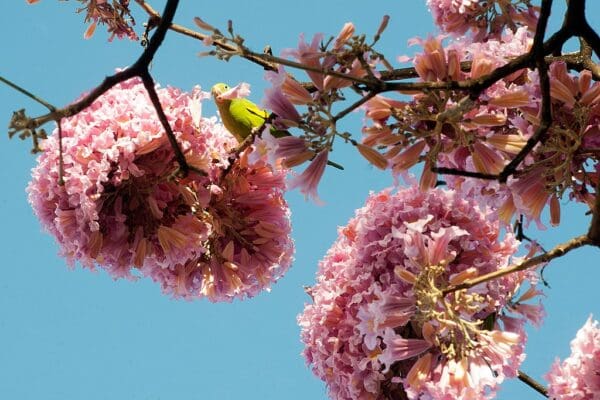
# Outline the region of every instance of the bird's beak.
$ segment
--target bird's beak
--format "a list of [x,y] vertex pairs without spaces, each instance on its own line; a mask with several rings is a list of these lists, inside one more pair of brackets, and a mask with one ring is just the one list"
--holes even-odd
[[218,88],[212,88],[211,91],[211,93],[215,101],[217,101],[217,102],[221,100],[219,97],[221,94]]

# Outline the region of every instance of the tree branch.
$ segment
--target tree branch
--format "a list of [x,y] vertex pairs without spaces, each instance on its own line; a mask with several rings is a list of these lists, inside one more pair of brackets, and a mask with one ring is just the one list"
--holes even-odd
[[148,71],[144,71],[140,76],[141,79],[153,105],[157,113],[159,119],[164,129],[171,146],[175,152],[175,156],[184,176],[189,172],[189,167],[181,150],[162,107],[157,93],[154,86],[154,82]]
[[[542,97],[541,114],[541,119],[540,124],[533,135],[527,141],[525,145],[514,158],[503,170],[500,174],[499,183],[505,183],[510,175],[512,175],[520,164],[531,151],[540,141],[544,141],[552,122],[551,98],[550,93],[550,82],[548,74],[548,66],[544,59],[545,51],[543,42],[552,3],[552,0],[543,0],[533,45],[530,54],[532,54],[535,60],[535,64],[538,70],[540,88]],[[569,17],[569,10],[566,15],[565,22]]]
[[52,112],[57,109],[52,105],[43,99],[37,96],[20,86],[5,78],[0,75],[0,81],[4,83],[10,87],[18,91],[28,97],[37,102]]
[[522,371],[520,369],[518,372],[518,376],[519,380],[520,380],[532,388],[545,397],[549,397],[548,395],[547,388],[545,387],[540,383]]
[[377,95],[373,92],[369,92],[365,95],[364,95],[357,101],[343,110],[341,111],[332,118],[332,121],[335,122],[339,121],[339,120],[371,99]]
[[172,146],[181,169],[184,174],[188,172],[189,168],[163,111],[154,88],[154,82],[149,72],[149,66],[165,37],[178,6],[179,0],[168,0],[161,19],[146,48],[133,65],[106,78],[95,88],[80,100],[65,107],[58,109],[33,95],[25,90],[11,83],[6,83],[44,105],[49,109],[50,113],[34,118],[27,118],[19,121],[13,126],[14,130],[13,134],[21,130],[28,129],[33,130],[50,121],[59,121],[63,118],[75,115],[91,105],[95,100],[117,84],[136,76],[141,78],[162,123],[166,134]]
[[460,284],[446,288],[442,292],[444,296],[453,292],[460,290],[468,289],[477,285],[503,276],[530,268],[562,256],[574,249],[587,245],[592,244],[592,241],[587,234],[578,236],[564,243],[558,245],[549,251],[529,259],[519,264],[502,269],[471,279],[469,279]]
[[55,109],[55,111],[32,119],[28,128],[36,128],[50,121],[75,115],[89,106],[99,97],[115,85],[136,76],[140,76],[146,71],[156,52],[164,39],[170,23],[178,6],[178,0],[168,0],[164,12],[164,16],[144,51],[132,66],[125,69],[105,78],[100,85],[95,88],[80,100],[65,107],[60,109]]
[[499,179],[499,175],[495,174],[491,174],[474,171],[460,170],[452,168],[442,167],[434,167],[430,169],[436,173],[447,175],[453,175],[460,176],[469,177],[487,180],[495,180]]
[[594,205],[592,211],[593,211],[593,215],[592,219],[588,233],[588,237],[594,245],[600,247],[600,177],[599,175],[597,185],[596,183],[595,200]]

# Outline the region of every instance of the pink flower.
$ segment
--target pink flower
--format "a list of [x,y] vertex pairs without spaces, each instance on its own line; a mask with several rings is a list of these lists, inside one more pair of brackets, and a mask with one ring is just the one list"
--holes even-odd
[[218,95],[217,97],[219,101],[226,100],[230,100],[238,98],[242,98],[246,97],[250,95],[250,86],[247,82],[243,82]]
[[386,367],[383,372],[387,372],[395,362],[414,358],[429,349],[433,345],[422,339],[406,339],[402,336],[395,333],[393,329],[389,328],[384,330],[382,342],[387,346],[378,360]]
[[[200,101],[210,95],[197,88],[190,94],[171,88],[157,90],[163,108],[188,164],[201,172],[178,178],[175,156],[141,81],[136,78],[117,85],[80,113],[62,121],[64,164],[64,185],[59,185],[59,152],[58,129],[43,144],[44,151],[34,169],[28,189],[30,203],[45,229],[54,235],[69,262],[79,261],[86,268],[102,267],[115,277],[149,276],[160,282],[166,292],[188,298],[206,296],[215,301],[254,295],[282,275],[290,264],[293,247],[289,234],[289,212],[282,198],[283,172],[274,172],[260,156],[251,166],[244,156],[225,177],[222,173],[229,164],[229,153],[238,143],[215,118],[202,118]],[[199,263],[212,265],[210,270],[202,269],[202,275],[194,274],[193,285],[186,280],[196,268]],[[198,286],[211,288],[204,291],[194,289]],[[229,287],[221,281],[231,278]]]
[[[318,34],[314,35],[311,43],[309,44],[304,41],[304,34],[300,34],[298,48],[294,49],[287,49],[282,52],[282,56],[291,56],[301,63],[314,68],[324,68],[321,64],[321,60],[324,56],[324,53],[320,51],[320,47],[319,46],[323,38],[323,34]],[[322,90],[324,75],[321,73],[311,71],[307,71],[307,73],[317,88]]]
[[[490,398],[498,384],[508,377],[514,377],[524,357],[523,348],[526,338],[523,328],[526,318],[512,312],[513,297],[528,274],[512,275],[480,285],[467,291],[441,296],[441,290],[470,278],[507,267],[518,244],[510,233],[500,241],[499,224],[492,210],[478,208],[476,202],[456,192],[437,189],[426,192],[411,188],[371,194],[366,204],[347,225],[339,230],[339,237],[320,264],[316,284],[310,292],[313,300],[298,318],[305,347],[304,354],[314,373],[327,383],[330,396],[335,399],[394,398],[407,395],[409,399],[434,398]],[[537,292],[528,292],[519,297],[519,302],[533,298]]]
[[276,157],[285,159],[293,157],[303,153],[308,150],[305,140],[301,138],[294,136],[287,136],[277,139],[277,148],[275,152]]
[[549,383],[548,388],[548,394],[550,398],[558,400],[595,400],[600,399],[600,328],[597,322],[590,316],[584,325],[577,333],[575,338],[571,342],[571,355],[561,363],[559,359],[554,362],[549,372],[545,376]]
[[333,47],[333,51],[339,51],[347,42],[354,34],[355,30],[354,24],[350,22],[345,23],[335,40]]
[[377,95],[365,103],[361,108],[365,110],[367,118],[375,120],[384,120],[388,118],[392,113],[396,109],[401,109],[407,106],[407,103],[387,98],[380,95]]
[[298,82],[285,72],[284,67],[280,65],[277,72],[273,71],[269,71],[265,73],[265,79],[271,82],[274,88],[279,88],[283,93],[293,104],[300,105],[309,104],[313,102],[313,99],[309,91]]
[[[334,72],[342,73],[351,77],[355,77],[357,78],[364,77],[366,73],[359,59],[355,58],[350,66],[341,66],[335,69]],[[338,89],[342,88],[347,87],[353,84],[352,80],[346,79],[341,77],[337,77],[332,75],[328,75],[324,78],[323,85],[323,91],[329,91],[333,89]]]
[[283,93],[280,88],[275,87],[273,88],[269,88],[265,90],[265,97],[263,101],[264,107],[272,111],[277,117],[275,122],[288,127],[297,125],[301,119],[300,115],[292,103]]
[[309,197],[317,203],[321,202],[317,193],[317,188],[325,169],[328,158],[328,148],[318,153],[316,157],[311,162],[309,166],[298,176],[292,179],[288,186],[288,189],[300,188],[300,192],[304,194],[307,198]]
[[415,56],[414,61],[415,68],[421,79],[425,81],[450,80],[458,80],[460,76],[459,57],[456,51],[446,51],[443,47],[442,41],[445,36],[439,36],[435,37],[429,37],[425,40],[415,39],[410,42],[410,44],[422,44],[424,52]]

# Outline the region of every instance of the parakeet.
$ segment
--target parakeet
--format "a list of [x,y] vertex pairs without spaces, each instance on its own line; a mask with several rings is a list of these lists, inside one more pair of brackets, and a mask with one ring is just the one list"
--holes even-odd
[[[227,130],[235,136],[240,144],[251,134],[253,129],[261,127],[265,121],[270,116],[269,112],[259,107],[251,101],[245,98],[224,99],[219,96],[231,89],[226,83],[217,83],[210,89],[223,123]],[[287,130],[277,130],[271,126],[270,134],[277,138],[291,135]],[[343,166],[332,161],[328,160],[327,164],[343,171]]]
[[[212,87],[211,92],[219,112],[224,125],[236,138],[240,143],[251,134],[254,128],[258,128],[264,124],[265,120],[269,117],[270,113],[260,108],[254,103],[246,98],[224,99],[219,98],[220,95],[231,89],[226,83],[217,83]],[[272,130],[271,133],[276,137],[291,135],[285,131],[276,131]]]

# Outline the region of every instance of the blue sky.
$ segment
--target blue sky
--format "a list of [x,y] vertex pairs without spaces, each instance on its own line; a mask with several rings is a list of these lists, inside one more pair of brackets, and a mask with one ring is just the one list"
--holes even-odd
[[[324,384],[312,375],[302,359],[296,316],[309,299],[302,287],[313,283],[317,264],[337,235],[336,227],[345,224],[371,191],[392,185],[392,177],[371,167],[350,148],[339,145],[334,158],[347,168],[342,172],[329,168],[319,190],[324,206],[308,203],[296,192],[289,193],[297,253],[292,269],[272,290],[247,301],[228,304],[176,301],[162,295],[158,286],[148,281],[114,281],[103,272],[67,268],[52,237],[42,231],[27,202],[25,190],[35,158],[29,152],[30,142],[9,141],[6,135],[0,138],[0,181],[4,184],[0,201],[2,263],[0,285],[0,399],[164,399],[327,399]],[[139,44],[126,41],[107,42],[102,27],[91,40],[83,40],[83,16],[74,13],[78,3],[47,0],[30,7],[22,0],[4,3],[0,31],[3,54],[0,64],[0,74],[27,88],[57,106],[67,104],[117,69],[133,62],[141,51]],[[346,21],[354,21],[358,31],[374,34],[384,13],[393,17],[379,47],[391,58],[413,52],[405,45],[409,38],[435,32],[424,1],[382,1],[366,5],[341,0],[290,2],[269,0],[254,2],[233,0],[226,3],[183,1],[174,20],[191,27],[194,15],[223,28],[231,18],[238,33],[242,34],[250,47],[259,50],[269,43],[276,54],[284,48],[295,47],[300,33],[335,35]],[[545,373],[555,356],[565,357],[569,352],[569,342],[591,312],[600,319],[598,250],[582,248],[549,265],[544,276],[552,286],[546,290],[547,319],[540,330],[531,330],[524,370],[536,378]],[[228,63],[196,56],[205,49],[199,42],[171,33],[158,53],[151,70],[158,82],[190,90],[196,83],[207,89],[216,82],[250,82],[253,92],[251,98],[258,102],[265,87],[262,69],[236,58]],[[582,207],[565,206],[561,228],[529,233],[548,247],[586,231],[589,219]],[[25,107],[32,116],[45,111],[13,90],[0,85],[0,116],[7,125],[12,111]],[[539,397],[531,389],[516,381],[505,384],[498,399],[522,399]],[[348,117],[345,128],[359,137],[361,122],[359,114]],[[600,15],[600,4],[591,1],[589,15]],[[211,103],[203,107],[207,116],[216,113]],[[161,10],[165,1],[154,1],[154,7]],[[137,12],[139,30],[145,18]]]

